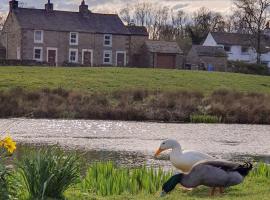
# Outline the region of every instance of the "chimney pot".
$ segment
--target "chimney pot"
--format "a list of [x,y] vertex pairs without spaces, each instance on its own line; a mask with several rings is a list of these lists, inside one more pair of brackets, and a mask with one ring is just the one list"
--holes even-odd
[[45,4],[45,10],[48,12],[52,12],[53,10],[53,2],[52,4],[50,0],[48,0],[48,2],[49,3]]
[[9,0],[10,11],[14,11],[13,10],[18,8],[18,1],[16,0],[11,0],[10,2]]
[[88,8],[88,4],[87,6],[84,0],[82,0],[81,5],[79,7],[79,11],[82,15],[87,16],[90,12]]

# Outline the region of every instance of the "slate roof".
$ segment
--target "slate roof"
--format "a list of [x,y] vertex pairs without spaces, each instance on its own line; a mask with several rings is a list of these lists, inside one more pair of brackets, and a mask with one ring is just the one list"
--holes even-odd
[[148,34],[146,27],[142,26],[138,26],[130,25],[132,26],[127,26],[127,27],[129,31],[132,35],[145,36],[149,36],[149,32]]
[[18,8],[13,11],[17,18],[21,27],[27,29],[36,29],[56,31],[65,31],[72,32],[70,31],[81,32],[97,33],[106,34],[114,34],[129,35],[130,33],[127,27],[123,23],[117,14],[102,14],[89,12],[88,16],[85,16],[78,12],[60,11],[55,10],[51,12],[48,12],[43,9],[22,8]]
[[211,34],[216,42],[218,43],[216,44],[229,45],[235,45],[246,46],[250,46],[251,44],[251,36],[253,35],[247,34],[234,33],[216,32],[211,32]]
[[[232,33],[216,32],[212,32],[211,34],[217,43],[217,44],[228,45],[237,45],[247,47],[251,47],[251,46],[255,48],[256,43],[256,38],[255,38],[250,34]],[[262,53],[265,53],[270,51],[270,36],[268,35],[263,34],[261,38],[261,49]]]
[[177,43],[177,42],[159,41],[158,41],[149,40],[145,42],[146,47],[150,52],[155,53],[162,53],[175,54],[179,54],[183,53],[178,44]]
[[210,46],[194,45],[192,46],[192,50],[196,52],[199,55],[197,56],[202,56],[219,57],[227,57],[227,55],[225,51],[222,47]]

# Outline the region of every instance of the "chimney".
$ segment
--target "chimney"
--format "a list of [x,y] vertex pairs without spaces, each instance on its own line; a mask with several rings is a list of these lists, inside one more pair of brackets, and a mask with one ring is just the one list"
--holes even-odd
[[45,10],[48,12],[52,12],[53,10],[53,3],[50,2],[50,0],[48,0],[48,2],[49,3],[45,4]]
[[10,11],[12,11],[18,8],[18,1],[16,0],[11,0],[10,2],[9,0]]
[[82,0],[81,5],[79,7],[79,12],[84,15],[87,16],[90,12],[88,9],[88,5],[86,5],[84,0]]

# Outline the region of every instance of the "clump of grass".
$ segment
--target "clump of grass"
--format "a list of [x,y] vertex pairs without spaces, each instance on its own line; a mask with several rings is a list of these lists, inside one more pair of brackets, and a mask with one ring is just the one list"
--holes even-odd
[[91,166],[88,170],[85,178],[80,185],[82,191],[94,193],[98,195],[106,196],[113,195],[120,195],[124,193],[135,194],[142,192],[150,194],[156,193],[161,187],[164,182],[171,176],[171,172],[165,172],[161,169],[157,170],[153,168],[142,167],[137,169],[129,169],[121,167],[117,167],[111,162],[107,162],[105,163],[96,163]]
[[1,163],[1,159],[0,162],[0,200],[7,200],[9,199],[8,182],[8,172],[5,166]]
[[77,155],[73,154],[66,154],[58,148],[51,148],[41,149],[38,151],[33,151],[27,152],[23,158],[18,162],[18,176],[17,180],[22,181],[21,185],[23,185],[28,194],[29,199],[38,199],[42,200],[48,198],[55,198],[59,199],[63,198],[63,194],[65,190],[73,184],[77,183],[79,179],[80,175],[80,163]]
[[221,123],[222,120],[221,117],[214,116],[208,115],[191,115],[190,120],[193,123]]
[[250,175],[253,177],[261,177],[270,178],[270,165],[268,165],[264,163],[260,162],[261,163],[258,163],[256,167],[252,171]]

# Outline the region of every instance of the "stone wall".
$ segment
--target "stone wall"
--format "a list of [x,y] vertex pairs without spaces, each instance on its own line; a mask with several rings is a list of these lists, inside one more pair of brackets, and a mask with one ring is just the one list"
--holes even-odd
[[130,36],[130,40],[129,42],[130,46],[129,55],[130,55],[129,64],[128,64],[129,66],[138,67],[142,67],[141,55],[142,53],[142,48],[146,40],[147,42],[148,38],[147,36]]
[[223,57],[207,56],[198,56],[192,49],[187,56],[186,60],[186,64],[191,64],[191,69],[194,70],[201,70],[203,65],[205,66],[205,70],[207,70],[207,67],[210,63],[213,67],[214,65],[214,71],[227,71],[227,57]]
[[41,44],[34,44],[34,30],[23,30],[23,46],[22,51],[23,59],[33,59],[33,51],[34,47],[43,47],[43,61],[47,61],[47,48],[57,48],[58,52],[58,65],[62,65],[63,63],[67,63],[69,60],[69,49],[78,49],[78,64],[82,64],[82,50],[85,49],[93,50],[93,66],[103,66],[103,54],[104,50],[112,50],[112,65],[114,66],[116,63],[116,51],[126,51],[127,55],[127,59],[128,61],[129,40],[129,36],[121,35],[113,35],[112,40],[112,47],[105,47],[103,44],[104,40],[104,35],[102,34],[79,33],[79,45],[70,45],[69,40],[70,32],[45,31],[44,32],[44,42]]
[[5,48],[7,52],[6,53],[7,59],[17,59],[17,48],[21,48],[21,40],[22,42],[21,34],[21,30],[18,24],[18,22],[14,14],[11,11],[8,16],[4,27],[2,32],[1,37],[2,44]]

